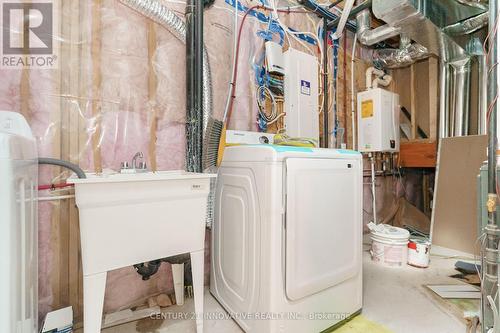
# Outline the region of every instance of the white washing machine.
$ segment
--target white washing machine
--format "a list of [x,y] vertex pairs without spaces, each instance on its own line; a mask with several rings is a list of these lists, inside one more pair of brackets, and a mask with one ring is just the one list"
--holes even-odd
[[226,147],[217,182],[215,220],[212,237],[211,292],[214,296],[232,316],[245,332],[272,333],[309,333],[320,332],[335,325],[360,311],[362,306],[362,159],[359,153],[345,150],[317,149],[264,145]]
[[0,111],[0,260],[0,266],[2,270],[0,277],[0,333],[36,333],[38,325],[38,265],[37,188],[38,166],[36,141],[27,122],[20,113]]

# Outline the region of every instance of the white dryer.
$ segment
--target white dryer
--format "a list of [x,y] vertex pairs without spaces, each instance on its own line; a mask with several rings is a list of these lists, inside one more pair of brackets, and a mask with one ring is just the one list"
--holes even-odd
[[362,159],[359,153],[347,150],[317,149],[268,145],[229,146],[225,151],[217,182],[215,218],[212,237],[211,292],[242,328],[245,332],[270,333],[311,333],[320,332],[333,326],[359,312],[362,306]]

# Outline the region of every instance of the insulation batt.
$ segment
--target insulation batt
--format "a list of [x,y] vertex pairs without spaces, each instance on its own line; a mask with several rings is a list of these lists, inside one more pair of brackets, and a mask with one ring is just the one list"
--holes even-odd
[[[27,119],[37,139],[40,156],[68,159],[79,164],[85,171],[94,172],[92,139],[100,123],[100,136],[96,139],[101,152],[102,168],[118,170],[122,161],[129,161],[136,152],[143,151],[149,162],[150,129],[152,108],[157,108],[158,125],[156,145],[156,158],[158,170],[184,169],[185,163],[185,46],[165,29],[156,25],[156,48],[154,54],[148,56],[148,20],[115,0],[103,0],[98,17],[91,17],[96,1],[64,0],[56,14],[62,23],[60,35],[53,40],[60,48],[58,69],[0,70],[0,109],[21,112]],[[216,0],[214,5],[205,11],[204,35],[211,65],[214,102],[214,115],[218,120],[222,117],[230,74],[233,35],[232,8],[222,0]],[[66,264],[54,248],[60,237],[56,232],[65,223],[64,214],[74,202],[66,200],[39,203],[39,310],[41,318],[57,304],[54,293],[58,279],[56,268]],[[236,92],[236,101],[229,128],[243,130],[257,130],[254,75],[252,66],[263,50],[263,40],[255,35],[258,29],[265,29],[265,25],[250,16],[244,25],[239,61],[239,73]],[[105,313],[114,312],[155,294],[173,292],[170,264],[163,264],[160,272],[146,282],[130,267],[108,273],[105,302]],[[96,95],[92,93],[92,77],[94,62],[91,52],[91,37],[92,20],[100,20],[101,28],[100,34],[101,54],[98,58],[100,62],[101,84]],[[282,20],[297,30],[315,31],[316,15],[310,15],[311,20],[306,20],[303,14],[284,14]],[[41,166],[40,171],[40,184],[60,183],[69,176],[69,172],[50,166]],[[150,56],[157,82],[156,98],[150,101],[148,87],[149,63]],[[185,3],[165,0],[166,5],[182,17],[185,10]],[[206,279],[209,271],[209,234],[207,234],[206,251]],[[312,53],[314,48],[306,49],[292,39],[292,47]],[[92,109],[93,101],[99,104],[99,113],[93,117]],[[60,193],[41,191],[40,197]],[[23,75],[26,89],[22,94],[21,84]],[[75,19],[74,8],[80,11]],[[253,4],[243,2],[247,7]]]

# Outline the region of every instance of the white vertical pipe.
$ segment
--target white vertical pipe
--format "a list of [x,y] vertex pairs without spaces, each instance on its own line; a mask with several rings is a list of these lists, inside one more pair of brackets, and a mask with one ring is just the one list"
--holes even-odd
[[351,117],[352,139],[352,149],[356,151],[356,146],[357,142],[356,137],[357,136],[356,129],[356,124],[357,120],[355,116],[355,99],[357,95],[355,89],[355,54],[357,43],[357,34],[354,34],[354,38],[352,47],[351,62]]
[[371,164],[371,168],[372,196],[373,224],[378,224],[377,216],[376,195],[376,185],[375,164],[375,160],[373,154],[374,153],[369,153],[369,156]]
[[479,81],[478,88],[479,86],[478,122],[478,135],[487,135],[487,122],[486,117],[488,105],[487,107],[487,71],[486,55],[477,55],[478,63],[478,71]]
[[440,98],[439,131],[439,138],[449,137],[449,104],[450,82],[450,70],[449,65],[446,61],[442,59],[440,65]]

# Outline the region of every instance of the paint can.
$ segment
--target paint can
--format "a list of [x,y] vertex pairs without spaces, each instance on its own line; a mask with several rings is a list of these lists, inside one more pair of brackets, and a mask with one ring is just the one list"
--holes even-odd
[[373,261],[389,267],[399,267],[406,266],[408,257],[408,242],[410,234],[406,229],[399,228],[384,224],[375,225],[373,224],[369,227],[371,231],[372,248],[370,252]]
[[430,258],[430,249],[431,245],[430,241],[426,238],[422,237],[413,237],[409,239],[408,248],[408,263],[409,265],[421,268],[426,268],[429,266]]

